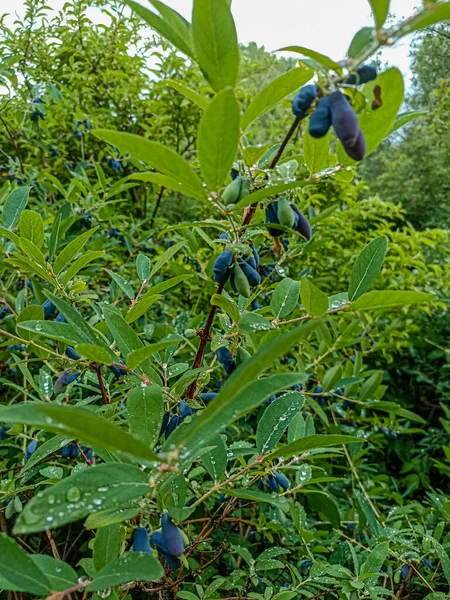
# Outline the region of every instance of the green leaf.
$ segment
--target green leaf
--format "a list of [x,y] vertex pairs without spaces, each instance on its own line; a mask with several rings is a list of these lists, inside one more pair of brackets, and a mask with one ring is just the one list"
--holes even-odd
[[83,342],[82,336],[77,332],[75,328],[68,324],[64,323],[45,321],[30,320],[18,323],[18,331],[22,330],[29,331],[48,338],[66,343],[70,345],[79,344]]
[[235,324],[239,323],[240,317],[239,309],[235,303],[230,299],[218,294],[214,294],[211,298],[211,305],[220,307],[232,320]]
[[215,482],[220,481],[225,471],[227,463],[227,449],[224,440],[220,435],[217,435],[209,441],[209,446],[213,446],[215,447],[203,454],[201,458],[203,466]]
[[81,519],[94,512],[119,505],[144,495],[150,491],[148,484],[148,477],[139,467],[126,463],[106,463],[78,471],[54,485],[48,487],[26,504],[15,525],[14,534],[22,534],[42,531],[50,527],[54,528]]
[[397,307],[402,307],[414,304],[418,304],[429,303],[435,300],[435,296],[423,292],[393,291],[373,291],[360,296],[354,303],[353,301],[348,310],[352,311],[367,310],[382,310],[391,309]]
[[288,190],[309,185],[311,185],[311,181],[301,180],[275,185],[260,189],[246,196],[232,207],[233,212],[237,212],[250,205],[270,198],[274,198],[278,195]]
[[[166,250],[162,256],[158,259],[151,271],[149,278],[153,277],[161,268],[163,266],[184,246],[186,245],[186,241],[180,241],[175,244]],[[156,290],[156,285],[150,291],[152,295],[159,292],[161,290]]]
[[329,166],[329,135],[326,135],[319,139],[313,138],[305,127],[303,142],[304,154],[306,164],[310,173],[317,173]]
[[256,502],[268,503],[280,507],[286,507],[286,500],[282,498],[278,498],[272,495],[265,492],[254,490],[227,489],[223,489],[222,492],[229,496],[236,497],[245,500],[250,500]]
[[368,243],[357,258],[353,267],[348,292],[350,300],[355,300],[366,292],[370,287],[382,268],[386,253],[388,240],[386,236],[381,236]]
[[170,79],[165,79],[164,83],[177,91],[196,104],[203,110],[206,110],[209,104],[208,100],[204,98],[199,94],[195,91],[178,81]]
[[71,281],[78,272],[82,269],[89,263],[105,255],[105,251],[91,251],[84,254],[74,261],[71,265],[66,271],[60,278],[61,282],[65,285]]
[[427,111],[420,110],[416,111],[409,111],[399,114],[396,118],[392,124],[390,129],[387,135],[390,135],[405,125],[413,120],[427,115]]
[[19,223],[20,237],[28,240],[34,244],[39,249],[41,248],[44,242],[44,226],[42,218],[40,214],[34,211],[25,209],[21,212]]
[[426,422],[423,418],[411,411],[400,406],[394,402],[382,401],[378,401],[371,404],[367,404],[367,408],[369,408],[372,410],[378,410],[392,414],[406,419],[415,422],[426,424]]
[[54,284],[54,280],[49,273],[36,263],[26,257],[14,254],[12,254],[10,259],[5,259],[4,262],[6,264],[11,264],[20,269],[22,269],[26,272],[30,271],[41,277],[46,281],[52,285]]
[[52,590],[57,591],[64,591],[77,584],[78,576],[75,570],[68,564],[60,560],[58,560],[50,556],[41,554],[31,554],[30,557],[35,566],[43,572],[48,580]]
[[54,262],[53,267],[54,272],[58,274],[71,262],[78,252],[80,252],[90,237],[94,234],[98,227],[94,227],[86,232],[79,236],[71,242],[59,253]]
[[[208,106],[201,119],[198,132],[197,143],[198,156],[203,177],[209,188],[216,191],[220,188],[227,177],[236,157],[239,142],[240,132],[239,124],[240,120],[240,114],[239,105],[232,89],[225,89],[218,93]],[[220,4],[224,0],[213,0]]]
[[40,250],[34,243],[29,240],[25,238],[20,238],[19,245],[22,249],[32,261],[39,264],[44,271],[46,269],[46,265],[45,258],[43,254]]
[[370,47],[374,40],[374,31],[373,27],[363,27],[356,33],[351,42],[348,50],[347,55],[350,58],[355,58],[359,55],[365,50]]
[[148,293],[152,294],[161,294],[165,291],[192,277],[192,275],[178,275],[180,276],[173,277],[162,282],[152,286]]
[[320,316],[324,314],[328,311],[328,296],[313,284],[307,278],[303,277],[301,280],[300,289],[301,300],[305,309],[310,316]]
[[49,581],[47,577],[33,561],[29,555],[18,545],[16,541],[9,537],[4,533],[0,533],[0,567],[1,587],[5,590],[20,591],[36,595],[45,597],[51,594],[52,589]]
[[135,295],[133,288],[123,277],[115,273],[108,269],[104,269],[109,274],[119,287],[126,295],[129,299],[134,299]]
[[150,448],[154,448],[157,442],[164,412],[164,405],[161,388],[157,385],[143,386],[141,385],[130,390],[127,397],[128,421],[130,429],[130,433],[136,438],[141,440],[147,444]]
[[434,538],[429,538],[439,559],[441,562],[442,569],[447,580],[448,584],[450,584],[450,559],[447,553],[444,549],[442,545],[437,542]]
[[136,259],[136,269],[139,279],[143,282],[147,280],[149,276],[151,263],[149,258],[145,254],[139,253]]
[[273,316],[277,319],[283,318],[290,314],[297,306],[298,304],[300,289],[300,282],[294,280],[288,277],[287,277],[278,284],[273,293],[271,298],[270,307]]
[[164,577],[164,569],[158,560],[153,556],[147,553],[141,552],[128,552],[113,561],[96,573],[91,583],[87,588],[88,591],[97,591],[131,582],[144,581],[154,581]]
[[[364,85],[362,92],[366,98],[366,107],[358,114],[359,124],[361,129],[365,137],[366,143],[366,157],[375,150],[388,134],[400,108],[403,101],[404,93],[404,84],[402,76],[399,70],[395,68],[391,68],[378,75],[377,79]],[[339,141],[337,149],[337,155],[339,164],[344,165],[352,165],[357,164],[344,151]],[[380,86],[381,90],[381,97],[383,105],[376,110],[372,110],[372,102],[374,97],[373,90],[376,85]]]
[[368,557],[365,562],[361,565],[360,574],[372,573],[378,575],[381,568],[389,553],[389,546],[388,542],[385,542],[378,544],[373,548],[372,548]]
[[26,207],[28,200],[31,187],[18,187],[9,194],[5,202],[2,215],[2,222],[4,227],[9,230],[13,228],[19,220],[21,213]]
[[83,344],[77,344],[75,348],[78,353],[82,356],[94,362],[101,364],[107,365],[118,360],[116,355],[110,350],[107,350],[106,348],[91,344],[81,343]]
[[313,50],[309,49],[305,47],[297,46],[289,46],[278,49],[277,51],[286,51],[298,53],[304,56],[311,58],[327,68],[333,71],[339,75],[342,74],[342,66],[337,63],[327,56]]
[[[287,333],[278,337],[265,345],[250,359],[244,362],[228,379],[214,402],[211,402],[198,418],[192,421],[192,426],[180,428],[178,443],[183,443],[183,448],[180,455],[181,460],[186,460],[224,428],[260,404],[278,390],[288,388],[294,384],[294,380],[300,381],[304,375],[283,375],[275,375],[262,380],[252,381],[275,362],[278,357],[283,355],[303,337],[307,335],[317,327],[319,320],[294,329]],[[293,382],[286,385],[289,379]]]
[[240,57],[236,29],[229,5],[223,0],[194,0],[192,16],[192,35],[196,58],[201,70],[205,77],[216,92],[226,87],[235,87],[239,73]]
[[99,345],[109,351],[109,347],[100,336],[93,327],[91,327],[78,311],[65,301],[57,297],[53,294],[49,292],[45,292],[47,296],[56,307],[63,315],[67,321],[76,331],[79,335],[82,341],[88,344]]
[[409,21],[407,26],[402,29],[399,37],[403,37],[413,32],[430,26],[440,22],[450,20],[450,2],[427,2],[423,10],[417,14],[417,16]]
[[139,348],[128,355],[126,361],[127,366],[131,369],[134,369],[145,360],[150,359],[155,353],[170,347],[185,339],[182,336],[174,333],[170,338]]
[[248,312],[244,312],[242,315],[238,325],[239,332],[245,334],[251,334],[255,333],[259,331],[267,331],[273,328],[272,324],[266,319],[263,316],[256,313]]
[[142,173],[134,173],[129,175],[127,179],[150,182],[161,186],[167,189],[179,192],[181,194],[201,201],[210,206],[209,202],[205,196],[200,197],[198,189],[194,191],[191,189],[186,187],[185,183],[173,177],[153,172],[144,172]]
[[57,451],[62,448],[70,442],[72,438],[65,436],[60,435],[56,435],[51,438],[42,444],[38,446],[38,447],[31,457],[27,460],[23,469],[24,472],[51,454]]
[[0,226],[0,236],[5,237],[14,243],[18,246],[19,245],[19,241],[20,239],[18,235],[9,230],[2,226]]
[[56,250],[59,239],[61,222],[63,217],[62,213],[58,213],[55,218],[51,232],[49,241],[48,246],[48,256],[50,261],[53,260]]
[[98,529],[95,538],[93,552],[93,557],[95,569],[98,571],[114,560],[119,554],[121,547],[121,539],[120,534],[121,528],[120,524],[114,524]]
[[309,505],[313,511],[323,514],[331,523],[336,528],[340,528],[340,514],[337,505],[331,497],[323,493],[317,492],[312,492],[307,495]]
[[264,88],[254,97],[242,118],[241,126],[243,130],[259,117],[266,113],[276,106],[276,104],[288,95],[296,91],[308,81],[313,75],[312,69],[301,67],[297,67],[280,76],[275,79]]
[[16,423],[32,425],[48,431],[76,439],[82,440],[88,444],[97,445],[102,448],[122,453],[128,456],[149,462],[161,462],[160,458],[154,453],[146,445],[106,419],[91,411],[83,408],[63,405],[33,403],[35,404],[23,404],[6,407],[0,405],[0,419],[7,423]]
[[157,142],[153,142],[137,135],[102,129],[93,130],[94,135],[100,139],[120,149],[123,154],[129,153],[133,157],[139,160],[181,183],[184,187],[185,193],[193,198],[201,200],[205,200],[206,195],[200,179],[187,162],[174,151]]
[[269,405],[265,410],[258,424],[256,435],[256,445],[261,455],[266,454],[272,450],[279,441],[292,420],[298,413],[304,403],[304,396],[299,392],[294,391],[283,395]]
[[359,443],[366,441],[364,440],[353,436],[339,435],[317,435],[304,437],[284,446],[273,452],[267,457],[271,460],[281,457],[288,458],[295,455],[315,449],[342,445],[340,444]]
[[375,24],[377,29],[381,29],[385,22],[388,15],[389,11],[390,0],[369,0],[370,5],[373,13]]
[[342,365],[337,364],[325,372],[324,376],[322,378],[322,387],[325,392],[327,392],[333,388],[340,381],[342,377],[343,369]]
[[368,501],[363,493],[358,489],[354,489],[353,493],[370,527],[372,534],[377,537],[384,534],[384,529],[383,527],[377,518],[372,507]]
[[117,523],[121,523],[127,520],[134,518],[141,512],[139,507],[130,507],[128,508],[113,508],[104,510],[90,514],[86,520],[85,525],[86,529],[95,529],[105,527]]
[[152,305],[156,303],[161,297],[161,295],[152,295],[151,290],[141,297],[139,301],[133,306],[130,309],[125,315],[125,320],[128,324],[132,323],[138,319],[146,313]]
[[122,0],[129,6],[154,30],[180,50],[193,59],[194,55],[190,38],[189,25],[181,15],[163,3],[156,0],[149,0],[154,7],[158,10],[159,15],[138,3],[133,0]]

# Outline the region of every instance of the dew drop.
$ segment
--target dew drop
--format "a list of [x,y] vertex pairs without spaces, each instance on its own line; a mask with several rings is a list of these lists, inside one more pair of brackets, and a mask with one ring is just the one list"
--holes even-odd
[[79,500],[81,496],[81,493],[78,487],[71,487],[67,492],[66,496],[68,501],[73,502],[75,502]]

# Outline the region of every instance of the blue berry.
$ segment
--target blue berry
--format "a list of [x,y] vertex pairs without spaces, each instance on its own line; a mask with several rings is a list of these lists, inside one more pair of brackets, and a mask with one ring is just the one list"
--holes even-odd
[[300,90],[294,98],[292,104],[292,111],[294,115],[303,118],[305,117],[307,112],[316,98],[319,90],[317,85],[304,85]]
[[180,401],[179,405],[178,406],[180,415],[183,419],[190,416],[194,414],[194,410],[190,407],[188,405],[185,401]]
[[154,554],[153,553],[150,547],[149,538],[148,532],[146,528],[142,527],[139,527],[135,529],[133,536],[133,551],[138,552],[145,552],[150,554]]
[[200,396],[201,400],[206,404],[207,404],[213,400],[218,396],[218,393],[213,392],[210,392],[206,393],[201,393]]
[[51,301],[47,299],[42,305],[42,307],[44,310],[44,319],[47,320],[51,319],[56,311],[56,307]]
[[222,365],[227,375],[231,375],[236,368],[236,364],[229,349],[225,347],[220,347],[216,352],[218,360]]
[[288,479],[281,473],[277,471],[274,474],[275,479],[279,486],[280,486],[285,490],[289,489],[290,487],[290,483]]
[[74,360],[79,360],[81,357],[75,350],[73,347],[68,347],[65,352],[66,356],[71,359]]
[[213,277],[216,282],[223,285],[227,281],[230,274],[230,268],[233,261],[233,253],[229,250],[224,250],[216,259],[214,263],[213,272]]
[[25,460],[29,460],[36,450],[37,448],[37,444],[38,444],[37,440],[33,439],[34,440],[30,441],[26,448],[25,455]]

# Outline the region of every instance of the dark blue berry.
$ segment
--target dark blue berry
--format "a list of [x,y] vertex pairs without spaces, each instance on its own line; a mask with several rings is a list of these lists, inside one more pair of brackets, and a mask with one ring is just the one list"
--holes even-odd
[[227,375],[231,375],[236,368],[236,364],[229,349],[225,347],[220,347],[216,352],[218,360],[222,365]]
[[27,445],[25,453],[25,459],[28,460],[29,460],[36,450],[38,442],[36,442],[38,441],[34,439]]
[[201,400],[206,404],[207,404],[213,400],[218,396],[218,393],[212,392],[209,392],[205,393],[201,393],[200,396]]
[[225,284],[230,274],[230,268],[233,261],[233,253],[229,250],[224,250],[216,259],[214,263],[213,272],[213,276],[215,281],[220,284]]
[[356,75],[352,74],[347,78],[346,83],[350,85],[360,85],[376,79],[377,75],[377,70],[375,66],[371,65],[361,65],[358,69]]
[[182,421],[182,418],[177,415],[173,415],[170,420],[167,426],[165,433],[166,440],[175,429]]
[[319,100],[314,111],[310,117],[309,122],[308,131],[312,137],[318,139],[324,137],[330,129],[332,123],[331,112],[329,106],[329,96],[325,96]]
[[408,576],[409,572],[409,565],[406,564],[402,566],[400,573],[401,580],[406,580]]
[[65,318],[61,312],[59,312],[55,318],[54,321],[56,322],[65,323],[67,322]]
[[149,538],[148,532],[146,528],[142,527],[139,527],[135,529],[133,536],[133,551],[138,552],[145,552],[150,554],[154,554],[153,553],[150,547]]
[[307,112],[316,98],[318,93],[318,87],[315,85],[304,85],[300,90],[294,98],[292,104],[292,111],[294,115],[303,118],[305,117]]
[[56,311],[56,307],[51,301],[47,299],[42,305],[42,307],[44,310],[44,319],[49,320],[47,319],[51,319]]
[[190,416],[194,414],[194,410],[190,407],[188,405],[185,401],[180,401],[179,405],[178,406],[180,415],[183,419]]
[[158,437],[162,435],[166,431],[169,421],[170,417],[170,413],[167,411],[166,411],[163,416],[160,432]]
[[75,350],[73,347],[68,347],[65,352],[66,356],[71,359],[75,360],[79,360],[81,357]]
[[288,479],[281,473],[277,471],[274,474],[275,479],[279,486],[280,486],[285,490],[289,489],[290,487],[290,483]]

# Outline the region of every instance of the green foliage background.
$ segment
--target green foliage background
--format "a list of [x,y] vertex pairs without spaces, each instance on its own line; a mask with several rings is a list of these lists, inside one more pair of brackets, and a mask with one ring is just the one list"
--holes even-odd
[[[100,25],[87,18],[88,0],[72,0],[57,14],[41,0],[27,0],[27,16],[12,29],[0,26],[0,198],[2,226],[0,355],[1,383],[0,589],[11,598],[81,596],[142,599],[150,594],[186,599],[253,598],[257,600],[305,598],[447,598],[450,579],[450,466],[448,277],[449,27],[449,2],[438,3],[436,22],[417,36],[413,52],[414,85],[401,110],[417,111],[413,120],[388,114],[403,101],[397,72],[387,71],[379,77],[385,99],[379,123],[395,129],[356,169],[330,134],[325,143],[312,141],[303,120],[275,169],[268,165],[292,123],[291,101],[297,86],[278,92],[295,68],[305,84],[314,72],[324,86],[336,64],[304,49],[303,59],[281,59],[252,44],[240,47],[240,67],[226,0],[216,12],[208,0],[195,0],[198,11],[196,61],[179,47],[187,30],[176,20],[179,38],[150,17],[153,29],[121,2],[98,3],[109,25]],[[231,232],[231,250],[246,257],[251,244],[260,252],[262,281],[249,300],[218,289],[212,278],[214,260],[227,244],[218,234]],[[135,527],[157,530],[164,509],[184,533],[186,550],[180,570],[173,572],[153,554],[131,552]],[[309,243],[293,232],[281,235],[286,245],[275,244],[264,226],[264,208],[274,184],[309,218],[314,234]],[[220,202],[231,165],[250,179],[258,203],[227,210]],[[360,282],[355,260],[387,240],[386,258],[365,269],[372,290],[358,298],[346,294]],[[274,97],[244,132],[231,119],[235,105],[244,114],[262,91],[280,76],[271,93]],[[177,415],[183,398],[195,412],[167,440],[159,434],[164,411]],[[201,42],[221,18],[217,39],[228,39],[228,52],[202,55]],[[217,348],[228,346],[240,365],[228,380],[215,355]],[[290,490],[274,492],[256,486],[279,470],[290,480]],[[362,124],[368,117],[373,85],[352,94]],[[183,156],[158,163],[161,146],[146,147],[123,133],[137,135]],[[49,296],[69,324],[45,320],[41,306]],[[79,372],[80,377],[59,392],[55,384],[62,371]],[[390,3],[371,0],[380,32]],[[372,48],[375,37],[362,31],[356,58]],[[177,19],[154,0],[151,4],[167,27]],[[63,459],[60,451],[71,442],[82,450],[74,460]],[[218,307],[211,331],[201,340],[212,304]],[[201,392],[221,392],[205,410]],[[376,147],[381,141],[368,124],[365,134]],[[64,354],[71,345],[82,357],[74,362]],[[194,366],[194,358],[204,340],[204,360]],[[26,450],[31,440],[38,440],[37,450],[27,459]],[[127,372],[118,379],[107,366],[113,364]],[[251,205],[251,224],[240,225]],[[194,188],[199,175],[208,187]],[[228,165],[224,148],[234,156]]]

